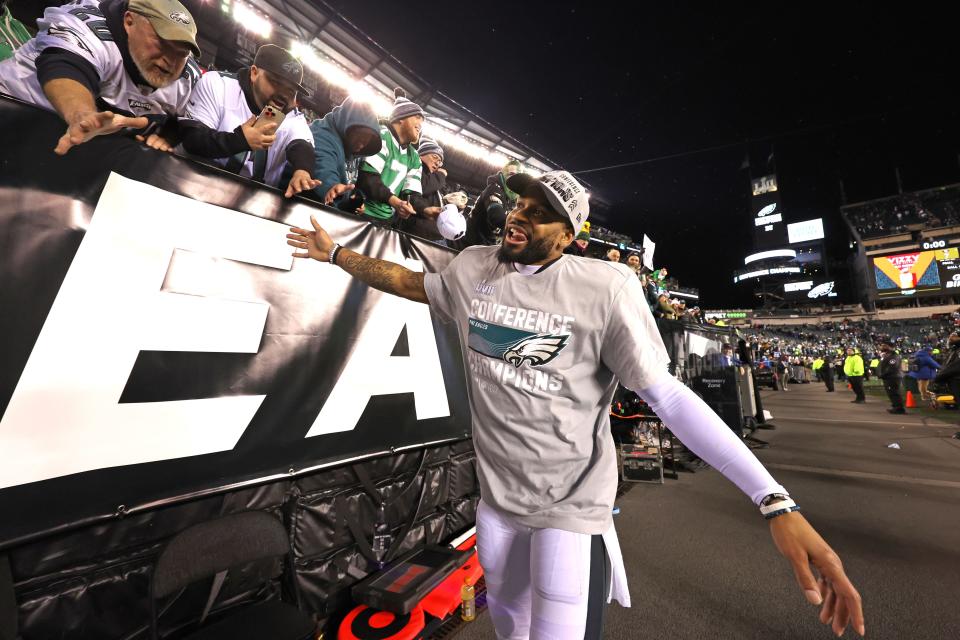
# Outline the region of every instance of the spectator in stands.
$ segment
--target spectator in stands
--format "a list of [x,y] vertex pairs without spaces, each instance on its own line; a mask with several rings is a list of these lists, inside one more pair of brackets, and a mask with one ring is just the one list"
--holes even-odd
[[907,375],[913,378],[917,381],[920,396],[923,401],[931,402],[935,402],[935,396],[929,390],[929,382],[935,378],[937,370],[940,369],[940,364],[935,361],[931,355],[932,347],[929,345],[925,345],[911,356],[909,360],[909,371]]
[[627,266],[631,268],[635,273],[639,274],[641,267],[640,255],[632,251],[627,257]]
[[658,301],[657,316],[672,320],[676,319],[676,314],[674,309],[666,292],[659,294]]
[[166,115],[182,115],[192,90],[200,77],[200,69],[190,55],[199,56],[195,23],[189,11],[175,0],[79,0],[73,3],[45,9],[39,33],[0,64],[0,92],[58,113],[68,126],[54,150],[61,155],[96,136],[114,133],[126,129],[140,134],[143,141],[154,147],[168,151],[172,148]]
[[426,239],[437,241],[444,240],[437,227],[437,219],[445,203],[442,191],[446,189],[447,171],[442,168],[444,152],[438,143],[431,139],[422,138],[418,147],[423,169],[421,184],[422,188],[422,195],[411,195],[410,202],[416,211],[415,215],[400,221],[399,226],[401,230]]
[[948,342],[948,353],[943,365],[938,372],[935,378],[935,382],[939,384],[946,385],[954,399],[953,407],[956,409],[960,406],[960,331],[954,331],[949,335]]
[[[308,95],[308,91],[302,86],[303,66],[289,51],[272,44],[265,44],[258,49],[252,65],[234,74],[223,72],[206,72],[198,83],[180,126],[183,147],[188,153],[213,160],[228,171],[273,186],[282,186],[284,173],[288,166],[293,170],[285,190],[286,198],[315,188],[321,184],[311,175],[314,168],[314,138],[304,116],[296,108],[297,93]],[[280,125],[266,117],[257,118],[268,105],[285,114]]]
[[659,304],[656,286],[652,281],[647,273],[641,273],[640,277],[641,283],[644,289],[646,300],[652,311],[656,316],[656,310]]
[[375,155],[366,158],[360,168],[357,186],[366,196],[365,215],[377,220],[388,221],[396,215],[403,220],[415,214],[414,206],[407,200],[411,195],[422,195],[422,164],[416,148],[424,120],[424,113],[420,106],[409,100],[402,89],[396,88],[395,100],[388,124],[380,127],[381,150]]
[[23,24],[11,15],[7,0],[0,0],[0,61],[4,60],[12,56],[15,50],[31,39],[30,34]]
[[469,201],[469,197],[465,191],[461,188],[459,184],[455,184],[453,188],[454,190],[448,193],[444,197],[444,203],[454,204],[457,208],[461,213],[466,207]]
[[701,310],[699,306],[695,306],[687,311],[687,317],[689,321],[695,324],[703,325],[704,321]]
[[313,177],[322,183],[316,191],[325,204],[338,207],[355,213],[362,205],[363,198],[350,198],[355,187],[360,164],[364,157],[375,155],[381,150],[380,126],[373,108],[364,101],[349,96],[321,119],[313,121],[310,125],[314,143],[314,162]]
[[585,227],[576,236],[574,242],[569,245],[564,251],[564,253],[581,256],[585,256],[589,245],[590,233]]
[[666,267],[662,267],[654,271],[652,277],[659,289],[665,288],[665,281],[668,275],[668,271]]
[[606,260],[612,262],[619,263],[621,258],[620,252],[618,248],[610,248],[606,254]]
[[509,189],[506,182],[509,177],[518,173],[521,167],[519,161],[511,160],[505,164],[501,171],[487,178],[487,184],[474,206],[468,218],[468,226],[465,242],[466,246],[479,245],[496,245],[508,212],[513,209],[513,205],[517,199],[517,194]]
[[855,395],[854,403],[864,403],[865,399],[863,387],[863,379],[864,369],[862,357],[852,348],[847,348],[847,356],[844,362],[843,369],[848,380]]
[[883,342],[880,347],[881,351],[881,357],[879,367],[879,377],[883,382],[885,390],[891,402],[891,407],[888,411],[895,414],[905,414],[901,386],[901,359],[894,349],[892,344],[888,342]]

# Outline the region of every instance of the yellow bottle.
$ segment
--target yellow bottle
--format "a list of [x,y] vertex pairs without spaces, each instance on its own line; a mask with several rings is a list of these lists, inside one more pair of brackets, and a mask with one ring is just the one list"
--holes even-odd
[[474,586],[470,584],[466,579],[461,589],[461,597],[462,603],[461,618],[465,621],[474,621],[476,617],[475,591]]

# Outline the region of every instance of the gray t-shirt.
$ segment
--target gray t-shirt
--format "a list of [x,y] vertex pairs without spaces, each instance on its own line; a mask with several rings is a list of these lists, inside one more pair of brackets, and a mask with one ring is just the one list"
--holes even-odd
[[466,358],[482,500],[534,528],[555,528],[586,534],[603,534],[610,526],[618,479],[614,443],[609,430],[609,408],[618,377],[627,388],[643,390],[667,375],[668,357],[637,278],[627,266],[566,254],[541,272],[526,276],[497,258],[498,246],[467,248],[442,273],[425,275],[425,287],[431,308],[444,320],[455,321]]

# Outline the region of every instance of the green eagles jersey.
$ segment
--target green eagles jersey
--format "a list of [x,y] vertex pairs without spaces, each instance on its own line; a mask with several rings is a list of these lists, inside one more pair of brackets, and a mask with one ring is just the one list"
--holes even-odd
[[25,43],[31,38],[30,34],[19,20],[12,17],[8,7],[4,7],[0,12],[0,60],[4,60],[12,55],[14,50],[18,48]]
[[[387,126],[381,126],[380,133],[382,144],[381,150],[378,154],[366,158],[360,170],[379,174],[384,185],[395,195],[399,197],[405,192],[422,194],[421,178],[422,174],[422,164],[418,153],[414,145],[407,145],[405,149],[401,147],[398,140]],[[365,214],[380,219],[390,219],[394,210],[386,203],[367,200],[365,204]]]

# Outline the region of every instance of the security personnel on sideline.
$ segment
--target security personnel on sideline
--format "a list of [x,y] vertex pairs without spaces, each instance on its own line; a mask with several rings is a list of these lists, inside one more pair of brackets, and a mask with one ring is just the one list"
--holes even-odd
[[855,395],[855,399],[850,402],[857,403],[864,403],[865,399],[863,386],[864,364],[861,356],[852,348],[847,348],[847,356],[844,362],[843,371],[849,382]]
[[901,357],[896,352],[891,344],[883,341],[880,346],[882,357],[879,362],[879,377],[883,382],[885,390],[891,402],[891,407],[888,411],[894,414],[906,414],[901,389],[902,372],[901,367]]

